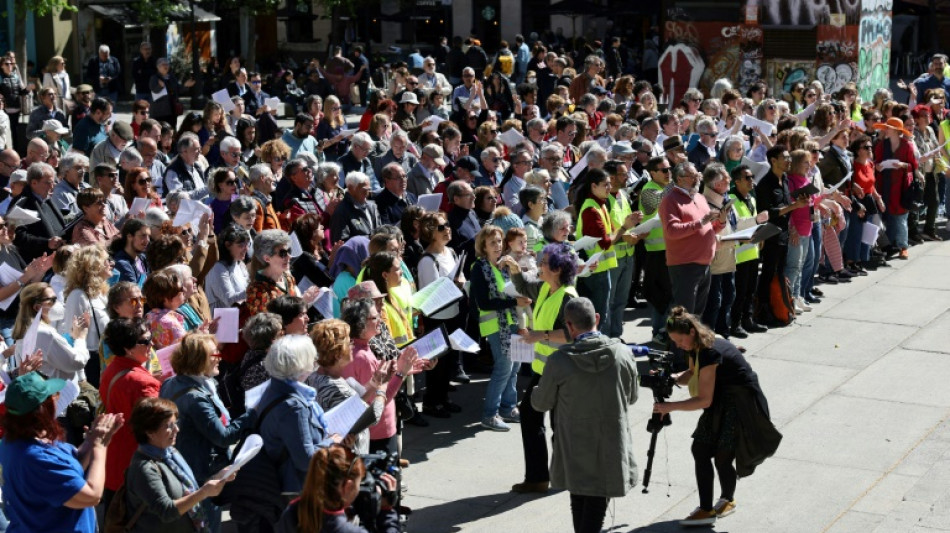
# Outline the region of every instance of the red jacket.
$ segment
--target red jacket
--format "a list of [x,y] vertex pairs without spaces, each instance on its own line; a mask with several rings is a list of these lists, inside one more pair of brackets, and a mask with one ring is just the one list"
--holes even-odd
[[[899,169],[876,171],[876,188],[881,195],[888,215],[902,215],[908,211],[900,204],[903,193],[909,186],[918,167],[918,163],[910,143],[902,139],[898,148],[889,159],[895,159],[909,164],[909,168],[905,171]],[[883,139],[874,145],[874,160],[876,165],[885,160],[884,153],[884,144],[887,140]]]
[[[106,471],[105,488],[115,491],[124,483],[124,474],[138,446],[131,429],[130,421],[132,409],[138,400],[145,397],[158,397],[161,383],[155,378],[141,365],[126,357],[116,356],[101,375],[100,395],[103,402],[105,413],[123,413],[125,421],[113,437],[108,447],[106,462]],[[131,370],[118,379],[110,391],[110,385],[116,374],[127,369]]]

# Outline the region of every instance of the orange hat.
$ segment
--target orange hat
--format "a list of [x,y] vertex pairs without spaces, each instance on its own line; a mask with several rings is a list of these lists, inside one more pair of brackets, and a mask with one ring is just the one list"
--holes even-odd
[[873,128],[876,130],[892,129],[897,130],[906,136],[910,136],[913,134],[905,129],[904,125],[902,120],[896,117],[888,118],[886,122],[873,124]]

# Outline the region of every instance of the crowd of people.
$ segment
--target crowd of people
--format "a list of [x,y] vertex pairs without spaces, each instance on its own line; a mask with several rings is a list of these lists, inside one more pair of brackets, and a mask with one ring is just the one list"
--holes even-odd
[[[520,36],[490,59],[476,39],[442,42],[435,55],[391,66],[392,78],[375,87],[361,47],[347,59],[337,47],[328,61],[265,77],[294,124],[282,129],[260,71],[234,57],[219,80],[230,100],[210,100],[201,112],[182,110],[193,79],[180,80],[146,42],[132,65],[135,88],[130,122],[113,119],[122,70],[105,45],[87,67],[84,84],[72,87],[62,57],[51,58],[40,86],[21,78],[9,53],[0,65],[0,326],[6,399],[2,421],[3,511],[12,531],[96,530],[97,524],[133,531],[219,531],[224,505],[241,531],[349,531],[342,509],[354,501],[364,470],[359,453],[400,453],[404,427],[475,411],[485,430],[505,432],[520,423],[526,472],[515,493],[569,489],[576,531],[600,531],[608,498],[623,496],[637,480],[629,429],[590,426],[585,411],[607,409],[617,421],[637,398],[636,369],[623,342],[626,308],[646,308],[655,345],[686,354],[690,368],[676,379],[690,385],[692,400],[663,404],[655,411],[706,409],[730,419],[727,433],[704,415],[694,438],[701,506],[683,523],[706,524],[734,511],[736,410],[755,403],[768,414],[755,374],[732,341],[788,324],[821,303],[822,289],[908,258],[913,244],[938,239],[936,220],[948,201],[947,57],[938,53],[901,103],[884,87],[863,103],[852,83],[831,94],[818,81],[795,84],[787,94],[773,94],[763,81],[742,93],[727,79],[716,80],[708,94],[691,87],[679,102],[660,107],[662,88],[624,72],[613,42],[563,55]],[[441,329],[466,332],[482,346],[480,358],[451,349],[436,360],[419,356],[412,341]],[[348,435],[330,434],[325,413],[355,395],[364,400],[373,421]],[[376,531],[397,531],[411,509],[402,503],[403,474],[388,477]],[[447,278],[465,294],[427,316],[413,294]],[[459,405],[450,396],[475,370],[489,374],[482,405]],[[223,471],[248,433],[261,435],[264,450],[236,474]],[[571,453],[572,428],[617,449],[614,455]],[[220,343],[215,309],[238,309],[239,341]],[[555,406],[556,437],[550,462],[543,414]],[[343,109],[356,109],[356,95],[367,104],[358,125],[348,124]],[[721,475],[723,498],[712,504],[712,462]],[[606,482],[579,473],[611,470]],[[20,107],[31,92],[39,103],[33,110]],[[730,385],[728,396],[714,389],[717,378]],[[515,357],[527,343],[531,363]],[[583,393],[596,385],[605,397]]]

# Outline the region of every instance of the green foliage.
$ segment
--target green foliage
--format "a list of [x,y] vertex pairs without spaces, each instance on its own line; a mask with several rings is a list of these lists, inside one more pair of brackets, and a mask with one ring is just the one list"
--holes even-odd
[[25,15],[25,13],[30,12],[39,17],[48,15],[59,9],[70,11],[77,11],[77,7],[70,5],[69,0],[18,0],[15,4],[17,15]]
[[190,10],[187,4],[172,0],[139,0],[134,3],[134,9],[138,15],[139,20],[144,24],[150,26],[163,26],[169,24],[171,15],[185,13],[189,12]]
[[218,0],[216,6],[221,9],[228,10],[236,10],[240,8],[246,8],[251,15],[266,14],[272,13],[281,5],[282,0]]

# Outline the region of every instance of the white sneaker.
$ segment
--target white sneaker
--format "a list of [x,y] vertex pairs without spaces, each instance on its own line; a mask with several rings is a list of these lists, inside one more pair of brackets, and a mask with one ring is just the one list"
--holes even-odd
[[796,309],[800,308],[803,312],[808,312],[812,311],[812,307],[811,307],[806,303],[802,297],[798,297],[797,299],[796,297]]
[[798,298],[794,298],[793,300],[793,304],[794,310],[796,315],[801,315],[804,311],[804,309],[802,308]]

